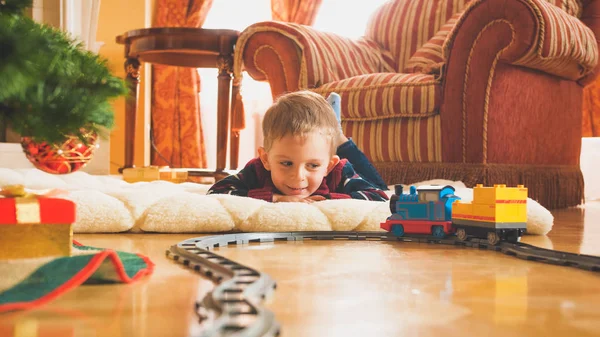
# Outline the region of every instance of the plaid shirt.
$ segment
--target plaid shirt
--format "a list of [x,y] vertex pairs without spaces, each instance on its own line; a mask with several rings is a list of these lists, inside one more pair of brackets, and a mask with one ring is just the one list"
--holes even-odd
[[[320,186],[312,195],[317,195],[325,197],[327,199],[357,199],[381,201],[386,201],[388,198],[385,192],[360,177],[355,171],[351,163],[344,159],[342,159],[323,180]],[[273,194],[282,194],[274,185],[271,178],[271,173],[265,169],[259,158],[254,158],[237,174],[231,175],[216,183],[209,189],[208,194],[228,194],[242,196],[246,196],[267,201],[272,202],[273,198]]]

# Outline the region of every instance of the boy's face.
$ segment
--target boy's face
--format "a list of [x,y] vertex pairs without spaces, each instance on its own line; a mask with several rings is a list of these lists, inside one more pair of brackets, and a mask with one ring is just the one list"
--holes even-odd
[[276,188],[285,195],[291,195],[301,197],[307,197],[313,194],[321,184],[324,178],[333,168],[339,161],[339,157],[330,153],[331,145],[332,140],[317,132],[312,132],[302,136],[286,135],[280,139],[273,141],[271,148],[267,154],[263,147],[259,148],[259,155],[262,162],[266,169],[271,172],[271,178]]

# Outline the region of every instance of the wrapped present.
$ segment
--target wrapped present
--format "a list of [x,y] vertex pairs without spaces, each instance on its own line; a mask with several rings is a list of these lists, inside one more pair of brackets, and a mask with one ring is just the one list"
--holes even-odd
[[72,239],[72,226],[75,221],[75,205],[72,201],[54,197],[53,191],[32,192],[25,189],[21,186],[5,186],[0,189],[0,260],[54,256],[67,256],[71,255]]
[[127,182],[131,183],[140,182],[148,182],[158,180],[163,180],[175,183],[181,183],[188,180],[188,172],[184,169],[173,169],[168,167],[148,166],[149,167],[123,169],[123,179]]

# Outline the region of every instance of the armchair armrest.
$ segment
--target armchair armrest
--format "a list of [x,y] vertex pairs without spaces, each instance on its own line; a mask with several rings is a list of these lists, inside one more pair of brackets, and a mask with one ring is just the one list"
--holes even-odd
[[[467,7],[448,37],[443,50],[446,62],[442,74],[444,99],[440,109],[442,130],[462,130],[458,132],[445,132],[442,136],[443,162],[482,163],[486,164],[495,162],[523,164],[538,163],[552,164],[560,163],[559,154],[569,153],[569,165],[578,162],[581,130],[581,86],[577,81],[592,72],[598,61],[598,46],[593,32],[578,19],[543,0],[475,0]],[[551,141],[555,135],[551,130],[560,130],[562,142]],[[540,149],[538,144],[554,144],[551,148]]]
[[[493,38],[498,43],[487,43],[490,50],[486,54],[493,53],[495,61],[537,69],[549,74],[575,81],[589,74],[598,63],[598,43],[592,30],[576,17],[569,14],[545,0],[515,0],[511,1],[479,0],[473,2],[465,11],[454,27],[444,45],[444,55],[449,62],[454,49],[468,48],[471,52],[468,59],[478,59],[480,54],[474,53],[481,38],[489,31],[495,31],[494,26],[504,25],[508,28],[510,36],[503,36],[499,39]],[[520,13],[514,10],[519,7]]]
[[236,46],[234,66],[234,76],[240,78],[242,67],[256,80],[269,80],[274,98],[284,92],[308,88],[314,88],[326,83],[358,75],[386,71],[394,71],[393,59],[389,53],[381,49],[377,43],[366,38],[355,40],[347,38],[331,33],[321,32],[311,27],[297,24],[272,21],[267,21],[251,25],[241,33]]

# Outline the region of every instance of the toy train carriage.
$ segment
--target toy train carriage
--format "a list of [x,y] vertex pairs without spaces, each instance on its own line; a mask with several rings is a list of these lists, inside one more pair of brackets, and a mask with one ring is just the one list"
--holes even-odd
[[441,186],[433,185],[421,186],[417,188],[411,185],[409,194],[403,194],[402,185],[395,185],[395,193],[390,200],[390,208],[392,215],[383,223],[381,223],[381,227],[397,236],[402,236],[405,234],[430,234],[437,238],[444,238],[446,235],[454,233],[454,228],[451,221],[452,211],[452,203],[460,198],[454,195],[455,189],[451,186]]
[[473,188],[473,202],[469,203],[457,202],[453,204],[452,220],[458,239],[464,241],[469,236],[487,239],[489,243],[494,245],[502,241],[517,242],[526,230],[527,214],[527,189],[522,184],[515,187],[506,187],[506,185],[494,185],[494,187],[484,187],[480,183]]

